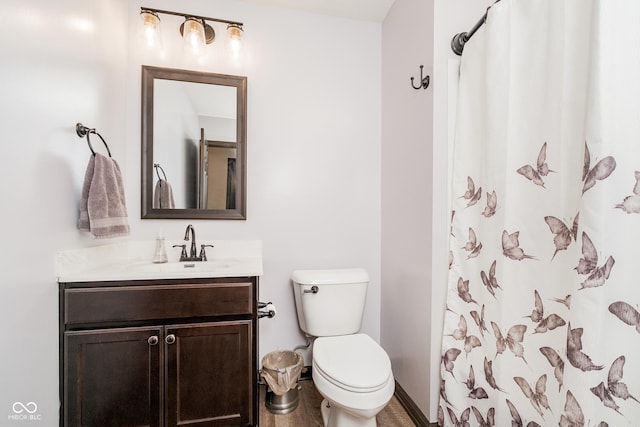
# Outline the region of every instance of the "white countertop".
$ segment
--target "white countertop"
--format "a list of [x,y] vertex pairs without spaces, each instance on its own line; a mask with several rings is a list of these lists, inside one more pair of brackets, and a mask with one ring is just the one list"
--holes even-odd
[[112,281],[119,280],[140,280],[186,278],[245,277],[259,276],[263,274],[261,241],[251,240],[235,240],[197,241],[198,251],[200,244],[213,244],[214,247],[206,247],[207,261],[179,262],[181,249],[171,247],[175,244],[185,244],[183,240],[165,242],[169,262],[157,264],[152,262],[156,244],[155,240],[147,240],[103,245],[87,248],[57,251],[56,260],[56,274],[58,282]]

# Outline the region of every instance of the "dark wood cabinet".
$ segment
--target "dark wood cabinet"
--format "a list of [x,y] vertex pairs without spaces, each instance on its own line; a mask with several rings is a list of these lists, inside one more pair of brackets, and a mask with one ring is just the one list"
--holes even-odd
[[257,277],[237,279],[176,279],[160,281],[60,283],[61,369],[61,426],[119,426],[195,426],[204,427],[233,426],[254,426],[258,424],[257,355]]
[[161,329],[150,327],[107,329],[85,331],[70,331],[64,333],[64,393],[63,397],[65,418],[63,426],[159,426],[162,418],[161,412],[163,367],[161,363],[161,353],[159,344],[153,346],[148,343],[151,338],[161,336]]
[[252,394],[253,380],[245,373],[251,370],[254,361],[250,359],[249,338],[251,333],[249,320],[208,324],[188,325],[178,325],[167,327],[167,338],[175,336],[175,344],[167,346],[167,380],[165,386],[167,409],[166,425],[195,426],[240,426],[251,425],[251,400],[246,398]]

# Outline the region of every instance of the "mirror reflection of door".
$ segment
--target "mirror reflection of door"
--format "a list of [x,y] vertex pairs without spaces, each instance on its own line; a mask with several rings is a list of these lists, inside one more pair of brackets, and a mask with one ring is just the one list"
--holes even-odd
[[236,167],[237,149],[235,143],[219,141],[204,140],[203,161],[203,175],[202,179],[203,185],[201,189],[202,199],[202,207],[209,209],[214,209],[218,210],[227,209],[235,209]]

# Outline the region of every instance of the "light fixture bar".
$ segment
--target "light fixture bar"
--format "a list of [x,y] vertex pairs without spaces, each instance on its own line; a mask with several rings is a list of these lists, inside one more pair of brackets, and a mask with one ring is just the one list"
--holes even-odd
[[185,18],[190,18],[188,17],[199,19],[205,21],[211,21],[229,24],[236,25],[242,27],[244,23],[240,22],[222,19],[208,17],[182,13],[178,12],[169,11],[145,7],[141,7],[141,12],[152,12],[171,15],[184,17]]

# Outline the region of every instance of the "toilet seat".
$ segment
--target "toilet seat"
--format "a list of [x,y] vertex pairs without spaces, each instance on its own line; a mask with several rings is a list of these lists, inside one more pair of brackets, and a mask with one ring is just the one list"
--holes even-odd
[[355,334],[349,335],[317,338],[314,343],[313,352],[313,360],[314,370],[329,382],[342,389],[357,393],[371,393],[386,387],[392,374],[390,360],[386,353],[372,338],[365,334]]

